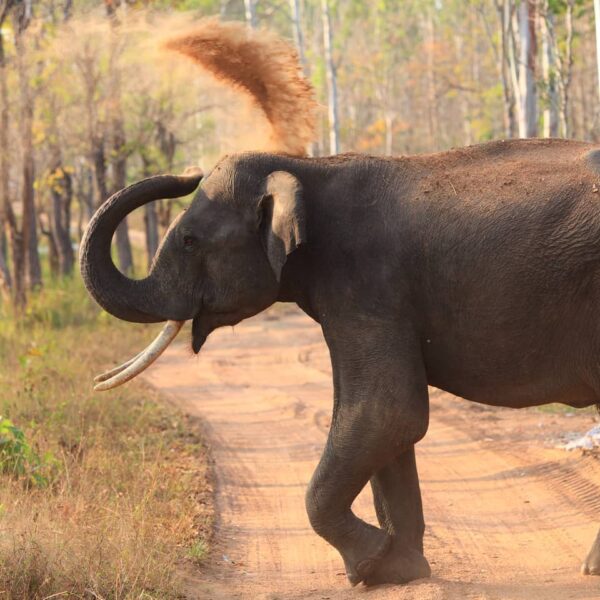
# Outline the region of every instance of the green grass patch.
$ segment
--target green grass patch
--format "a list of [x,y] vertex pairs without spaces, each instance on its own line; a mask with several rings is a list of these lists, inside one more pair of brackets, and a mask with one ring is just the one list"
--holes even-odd
[[209,548],[208,544],[206,540],[201,538],[194,541],[190,547],[188,552],[188,556],[196,563],[199,564],[203,562],[208,556],[209,552]]
[[559,403],[550,403],[552,404],[541,405],[534,408],[537,412],[560,415],[581,414],[597,414],[597,410],[595,406],[577,409],[567,405]]

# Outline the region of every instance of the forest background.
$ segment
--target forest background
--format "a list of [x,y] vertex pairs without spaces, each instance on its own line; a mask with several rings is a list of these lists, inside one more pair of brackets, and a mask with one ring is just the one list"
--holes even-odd
[[[217,14],[222,20],[245,20],[249,27],[274,29],[296,46],[303,70],[312,83],[321,106],[317,139],[311,151],[316,155],[352,151],[389,155],[433,151],[499,138],[549,136],[596,140],[600,138],[600,88],[598,82],[600,0],[210,0],[158,0],[154,2],[112,0],[0,0],[0,290],[5,304],[23,310],[30,295],[44,286],[44,280],[56,280],[73,273],[78,241],[93,211],[113,192],[142,177],[198,165],[206,169],[227,152],[260,147],[268,135],[266,122],[236,94],[214,83],[184,59],[160,49],[161,38],[177,33],[199,18]],[[177,203],[151,203],[120,226],[116,236],[117,263],[123,272],[140,274],[152,257]]]

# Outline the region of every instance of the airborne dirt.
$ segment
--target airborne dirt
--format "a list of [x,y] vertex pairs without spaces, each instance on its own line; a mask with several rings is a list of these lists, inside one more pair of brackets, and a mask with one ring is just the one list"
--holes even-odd
[[[589,600],[600,598],[600,578],[580,576],[580,566],[600,524],[600,461],[592,455],[554,449],[555,442],[566,431],[586,431],[594,421],[591,414],[566,415],[535,410],[519,411],[479,406],[431,389],[431,428],[417,450],[426,522],[425,549],[434,577],[404,586],[348,587],[339,555],[311,530],[304,509],[304,493],[326,439],[332,402],[329,358],[318,326],[301,313],[277,307],[232,329],[214,332],[197,360],[186,345],[173,346],[147,374],[147,379],[172,397],[186,412],[203,417],[215,464],[217,524],[211,559],[190,582],[190,598],[214,598],[407,599]],[[369,521],[376,522],[367,488],[355,503],[356,512]]]

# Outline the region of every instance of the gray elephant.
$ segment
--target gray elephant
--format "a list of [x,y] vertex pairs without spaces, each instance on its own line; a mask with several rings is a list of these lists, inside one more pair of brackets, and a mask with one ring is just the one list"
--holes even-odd
[[[431,574],[423,552],[424,523],[414,448],[428,428],[428,384],[477,402],[518,408],[557,402],[580,408],[600,402],[600,324],[600,151],[585,143],[556,140],[500,141],[436,154],[396,158],[344,155],[326,158],[296,158],[284,155],[250,153],[225,157],[202,182],[190,207],[171,224],[147,278],[136,282],[123,276],[110,261],[110,241],[117,226],[130,211],[150,201],[190,194],[199,184],[201,175],[152,177],[123,190],[104,203],[90,223],[81,247],[81,270],[87,288],[101,306],[116,317],[133,322],[169,321],[164,333],[147,352],[98,379],[102,390],[132,378],[160,353],[186,320],[193,319],[191,348],[197,353],[210,333],[219,326],[235,324],[278,301],[293,302],[320,324],[332,358],[334,390],[332,423],[325,448],[306,495],[306,507],[313,529],[341,553],[350,583],[405,582]],[[371,526],[352,513],[352,501],[370,480],[380,527]],[[600,540],[596,541],[583,567],[586,573],[600,574]]]

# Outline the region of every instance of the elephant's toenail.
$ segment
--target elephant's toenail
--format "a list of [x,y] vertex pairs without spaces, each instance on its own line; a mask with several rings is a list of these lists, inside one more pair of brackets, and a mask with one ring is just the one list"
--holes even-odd
[[596,566],[591,566],[593,567],[588,566],[588,564],[584,563],[581,568],[581,573],[584,575],[591,575],[596,576],[600,575],[600,567]]
[[360,562],[359,562],[356,568],[361,578],[365,578],[371,573],[374,568],[376,563],[373,559],[366,559]]

